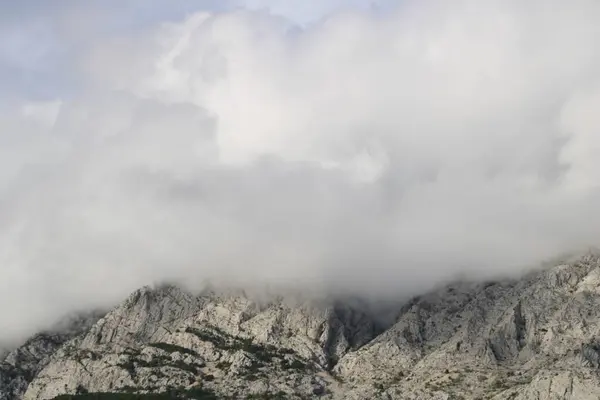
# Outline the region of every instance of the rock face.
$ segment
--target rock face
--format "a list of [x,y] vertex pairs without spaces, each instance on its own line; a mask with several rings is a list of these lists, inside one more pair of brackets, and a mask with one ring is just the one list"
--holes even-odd
[[2,356],[0,364],[0,400],[9,400],[21,398],[25,392],[29,383],[49,361],[51,356],[67,341],[88,330],[97,321],[101,314],[99,311],[83,315],[76,316],[62,321],[56,329],[38,334],[29,339],[20,347]]
[[372,312],[358,301],[315,300],[295,302],[275,297],[259,301],[241,292],[207,292],[196,297],[174,286],[139,289],[121,304],[78,334],[56,340],[40,334],[7,356],[0,369],[1,398],[50,399],[62,394],[83,394],[87,392],[168,392],[183,398],[239,398],[418,399],[600,399],[600,258],[593,253],[563,264],[536,271],[518,280],[483,283],[456,283],[411,300],[398,308],[393,324],[380,326]]
[[316,393],[325,393],[326,387],[335,382],[327,371],[345,354],[366,344],[378,334],[376,324],[364,313],[341,305],[312,302],[289,304],[279,299],[263,302],[254,301],[240,294],[224,293],[209,293],[195,297],[172,285],[158,289],[142,288],[131,295],[125,302],[102,318],[87,332],[62,346],[29,386],[25,398],[52,398],[62,393],[126,391],[165,391],[171,388],[191,388],[200,385],[222,395],[237,396],[245,394],[270,392],[311,396]]

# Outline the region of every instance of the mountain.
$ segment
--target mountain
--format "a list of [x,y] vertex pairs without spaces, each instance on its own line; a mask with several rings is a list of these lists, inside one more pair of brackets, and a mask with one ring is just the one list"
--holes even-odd
[[77,315],[63,319],[51,330],[39,333],[30,338],[21,346],[0,356],[0,400],[21,398],[27,389],[28,385],[50,360],[52,355],[63,345],[77,336],[89,330],[92,326],[102,315],[98,310],[89,313]]
[[517,400],[600,399],[600,256],[592,252],[560,264],[536,270],[519,279],[490,282],[457,282],[409,300],[395,308],[391,322],[359,299],[292,299],[275,296],[258,298],[240,291],[206,291],[197,296],[175,286],[142,287],[106,315],[89,317],[66,333],[40,333],[6,356],[0,367],[0,399],[105,398],[286,399],[291,398],[354,399],[513,399]]

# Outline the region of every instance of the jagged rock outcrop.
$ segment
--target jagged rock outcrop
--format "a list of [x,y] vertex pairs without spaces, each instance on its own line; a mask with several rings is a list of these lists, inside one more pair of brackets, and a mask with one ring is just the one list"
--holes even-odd
[[87,330],[100,318],[102,312],[93,312],[83,315],[76,315],[59,322],[58,326],[51,330],[37,334],[28,340],[21,346],[3,355],[0,364],[0,400],[11,400],[21,398],[27,389],[28,385],[44,366],[49,362],[50,356],[56,352],[67,341]]
[[259,302],[240,294],[211,292],[195,297],[173,285],[156,289],[144,288],[137,291],[119,306],[102,318],[85,334],[67,343],[54,354],[51,361],[30,385],[25,398],[52,398],[62,393],[76,393],[83,390],[96,392],[141,390],[164,391],[170,388],[191,388],[199,385],[224,395],[232,396],[266,392],[306,395],[324,394],[333,379],[327,371],[346,353],[367,343],[378,334],[377,325],[364,312],[339,304],[316,301],[292,303],[277,299]]
[[363,348],[344,357],[334,370],[343,378],[362,383],[379,382],[387,395],[394,397],[396,392],[447,393],[450,397],[475,398],[569,399],[590,398],[597,399],[600,388],[598,384],[596,342],[600,336],[600,281],[599,277],[600,259],[593,253],[570,263],[535,272],[520,280],[476,285],[453,285],[414,300],[399,317],[395,325]]
[[48,351],[53,354],[22,379],[11,375],[8,385],[15,388],[13,399],[27,386],[26,399],[49,399],[65,393],[108,392],[158,392],[193,398],[212,394],[218,398],[271,398],[378,399],[600,399],[600,257],[592,253],[559,265],[534,271],[521,279],[484,283],[455,283],[415,298],[399,306],[392,324],[381,327],[368,307],[358,301],[317,299],[293,301],[275,296],[258,300],[239,291],[205,292],[195,296],[174,286],[140,289],[82,333]]

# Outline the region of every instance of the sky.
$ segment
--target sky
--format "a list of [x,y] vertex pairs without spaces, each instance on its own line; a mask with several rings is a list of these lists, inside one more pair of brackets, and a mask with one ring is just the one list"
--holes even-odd
[[361,1],[144,1],[0,1],[0,304],[11,304],[0,311],[0,343],[20,340],[72,311],[113,305],[142,285],[170,280],[196,289],[207,283],[387,297],[414,295],[456,278],[485,279],[518,275],[554,256],[599,245],[600,231],[600,117],[596,110],[600,108],[600,4],[594,0],[557,1],[443,0]]
[[198,11],[221,12],[240,10],[250,10],[261,11],[286,18],[290,23],[303,27],[310,25],[338,10],[387,10],[395,2],[388,0],[325,0],[321,1],[233,0],[180,0],[175,2],[163,0],[156,1],[151,4],[143,0],[88,0],[84,2],[73,0],[25,0],[19,1],[1,0],[0,5],[0,29],[3,39],[0,45],[0,83],[5,89],[3,93],[39,99],[51,98],[74,89],[75,83],[69,74],[70,66],[77,54],[97,40],[115,36],[128,35],[161,23],[180,20],[190,14]]

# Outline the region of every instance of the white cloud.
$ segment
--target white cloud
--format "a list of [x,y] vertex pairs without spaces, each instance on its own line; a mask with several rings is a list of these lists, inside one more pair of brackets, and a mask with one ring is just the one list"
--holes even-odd
[[350,10],[373,11],[384,9],[393,8],[398,2],[394,0],[316,0],[294,1],[264,0],[238,0],[237,4],[242,6],[247,9],[267,11],[271,14],[284,17],[289,20],[304,26],[313,24],[333,14]]
[[0,120],[0,221],[1,304],[17,304],[0,318],[0,332],[10,338],[29,332],[70,308],[112,303],[139,285],[169,278],[197,284],[207,278],[241,284],[272,284],[383,294],[413,294],[465,272],[481,278],[513,272],[562,252],[599,243],[597,116],[600,51],[598,47],[600,7],[595,1],[480,2],[465,0],[457,3],[405,1],[398,11],[377,17],[360,11],[339,13],[298,33],[284,20],[262,13],[194,14],[182,21],[97,42],[81,59],[83,83],[79,97],[62,100],[58,114],[30,107],[26,113],[7,112]]

